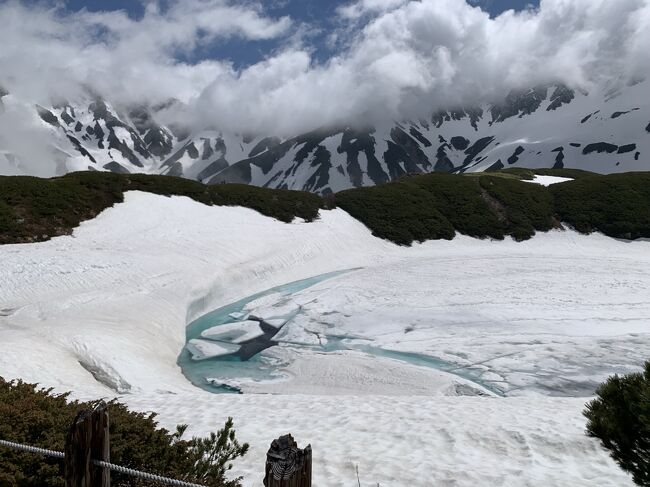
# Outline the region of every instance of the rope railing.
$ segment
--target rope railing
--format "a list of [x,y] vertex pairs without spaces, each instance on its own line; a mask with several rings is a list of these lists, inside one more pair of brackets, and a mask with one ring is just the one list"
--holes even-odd
[[26,452],[33,453],[56,458],[64,458],[65,454],[62,452],[55,451],[16,443],[4,440],[0,440],[0,446],[4,446],[8,448]]
[[178,480],[164,477],[149,473],[136,470],[106,462],[105,461],[93,460],[93,464],[99,467],[106,468],[123,474],[140,478],[156,482],[179,487],[206,487],[202,485]]
[[[143,479],[177,487],[206,487],[202,485],[178,480],[164,477],[149,473],[132,469],[100,460],[92,460],[93,464],[101,468],[105,468],[123,474]],[[36,447],[13,442],[0,439],[0,445],[12,449],[61,459],[65,458],[65,453]]]

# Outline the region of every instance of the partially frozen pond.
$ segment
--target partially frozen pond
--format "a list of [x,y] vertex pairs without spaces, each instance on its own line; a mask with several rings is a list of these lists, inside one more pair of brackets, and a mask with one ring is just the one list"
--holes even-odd
[[599,257],[598,267],[589,257],[572,256],[536,261],[518,256],[494,258],[475,256],[469,266],[465,257],[403,260],[399,263],[326,274],[276,287],[222,307],[196,320],[187,327],[187,344],[178,361],[186,377],[195,385],[214,392],[373,394],[443,395],[450,394],[529,395],[588,397],[608,375],[635,371],[650,354],[650,338],[648,326],[648,273],[631,260]]
[[357,270],[353,269],[325,274],[275,287],[217,309],[198,318],[187,327],[187,343],[178,360],[184,374],[193,384],[211,392],[222,393],[242,392],[239,386],[243,383],[275,381],[283,378],[279,369],[287,365],[286,357],[268,350],[277,347],[311,353],[355,352],[364,356],[369,355],[444,372],[448,371],[462,379],[466,387],[457,389],[462,393],[502,395],[502,391],[461,367],[423,354],[385,349],[372,344],[371,340],[358,336],[332,335],[304,330],[315,339],[310,343],[293,339],[285,330],[301,312],[301,306],[291,299],[294,294],[327,280]]
[[[286,297],[321,282],[350,271],[340,271],[325,274],[279,286],[247,297],[217,309],[200,317],[188,325],[186,331],[186,345],[179,358],[178,362],[184,374],[194,385],[213,392],[238,392],[238,387],[231,385],[242,379],[255,380],[272,380],[276,362],[259,353],[277,344],[273,339],[280,329],[298,313],[299,309],[283,310],[276,306],[277,312],[264,318],[252,317],[245,310],[246,306],[255,301],[271,296]],[[242,338],[251,333],[251,328],[260,330],[248,340]],[[219,333],[220,327],[225,333]]]

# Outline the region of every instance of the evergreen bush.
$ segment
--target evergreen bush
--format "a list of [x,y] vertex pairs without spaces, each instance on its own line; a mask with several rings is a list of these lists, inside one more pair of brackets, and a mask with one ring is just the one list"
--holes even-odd
[[[126,406],[117,402],[110,402],[109,407],[111,462],[130,468],[212,487],[239,487],[241,479],[228,480],[225,473],[232,467],[232,461],[244,455],[248,449],[248,444],[239,444],[230,418],[223,428],[205,438],[181,439],[187,426],[179,425],[174,433],[158,427],[155,413],[148,414],[129,411]],[[54,394],[51,389],[39,389],[36,385],[17,381],[8,382],[0,378],[0,439],[58,451],[64,451],[66,434],[77,413],[83,409],[93,408],[95,403],[70,401],[67,394]],[[0,447],[0,487],[64,487],[64,467],[62,460]],[[154,487],[156,484],[118,473],[111,472],[111,482],[114,487]]]
[[646,362],[644,372],[621,376],[616,375],[610,378],[596,390],[597,398],[588,404],[584,414],[588,420],[587,427],[587,434],[600,439],[602,443],[610,452],[615,461],[626,471],[631,473],[636,484],[642,486],[650,486],[650,362]]
[[[316,220],[320,209],[340,207],[367,226],[375,236],[403,245],[434,239],[452,239],[457,232],[472,237],[502,239],[507,236],[522,240],[532,237],[536,232],[558,227],[564,221],[583,234],[599,231],[609,236],[627,239],[650,238],[650,172],[601,175],[578,170],[510,168],[499,172],[456,174],[437,173],[405,176],[396,181],[378,186],[350,189],[325,197],[301,191],[262,188],[238,184],[204,185],[198,182],[169,176],[134,174],[125,175],[102,172],[81,172],[50,179],[17,176],[0,178],[0,244],[43,241],[55,236],[69,234],[83,221],[93,218],[106,208],[123,201],[125,191],[138,190],[166,196],[185,196],[203,204],[246,207],[284,222],[290,222],[297,217],[309,221]],[[569,177],[575,180],[545,187],[520,180],[537,174]]]

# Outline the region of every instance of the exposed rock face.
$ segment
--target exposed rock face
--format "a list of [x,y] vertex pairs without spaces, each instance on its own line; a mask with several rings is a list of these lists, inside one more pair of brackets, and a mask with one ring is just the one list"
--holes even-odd
[[123,166],[118,163],[114,161],[111,161],[103,166],[104,169],[111,172],[121,174],[128,174],[131,172]]
[[600,143],[595,143],[587,145],[583,150],[583,154],[586,155],[596,152],[599,153],[613,153],[617,151],[618,147],[616,145],[603,142],[598,142]]
[[9,92],[5,90],[1,85],[0,87],[0,113],[2,113],[4,106],[2,99],[5,96],[9,94]]
[[520,146],[518,146],[515,150],[511,157],[508,158],[508,164],[513,165],[511,164],[515,164],[519,159],[519,156],[525,151],[524,147]]
[[41,106],[37,106],[37,112],[41,119],[45,122],[57,128],[60,126],[58,118],[49,110]]
[[613,119],[615,119],[623,115],[625,115],[632,112],[640,110],[640,108],[633,108],[633,109],[626,111],[622,111],[614,112],[611,117]]
[[565,86],[557,86],[554,91],[550,98],[551,102],[547,108],[547,111],[555,110],[561,107],[562,105],[571,103],[571,102],[575,97],[575,92]]
[[[53,148],[65,161],[64,170],[84,170],[89,168],[119,172],[146,172],[191,178],[210,184],[233,182],[325,193],[356,187],[381,184],[409,173],[483,171],[515,166],[538,167],[574,167],[602,172],[650,169],[647,158],[650,147],[650,124],[646,125],[650,110],[650,83],[643,82],[611,92],[586,94],[561,86],[547,86],[511,93],[501,102],[477,107],[462,107],[433,113],[428,120],[388,122],[380,126],[363,128],[327,127],[285,138],[264,134],[258,136],[227,133],[211,129],[195,131],[178,124],[163,125],[157,121],[159,111],[179,102],[173,101],[160,107],[141,106],[118,110],[107,101],[94,98],[47,107],[36,107],[35,114],[54,136]],[[8,93],[0,88],[0,103]],[[20,165],[12,155],[13,166]],[[0,174],[4,162],[0,156]]]
[[515,116],[521,118],[526,115],[530,115],[539,109],[543,101],[545,101],[547,96],[547,87],[538,87],[525,92],[518,93],[514,92],[509,94],[504,102],[500,104],[496,104],[491,108],[492,122],[500,122]]

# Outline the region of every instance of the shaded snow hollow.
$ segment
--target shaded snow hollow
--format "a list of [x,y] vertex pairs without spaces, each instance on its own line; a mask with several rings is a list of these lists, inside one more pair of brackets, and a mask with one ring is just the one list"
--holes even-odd
[[[270,441],[280,433],[293,432],[301,444],[311,442],[314,448],[314,483],[318,486],[355,485],[357,463],[363,485],[391,485],[620,486],[633,485],[595,441],[585,436],[581,411],[587,398],[550,397],[573,382],[585,386],[615,371],[634,370],[650,352],[646,318],[650,313],[650,244],[554,231],[525,242],[476,240],[461,236],[451,241],[434,241],[405,248],[374,238],[364,226],[341,210],[323,211],[318,222],[284,224],[242,208],[205,206],[183,197],[170,198],[129,191],[124,202],[81,225],[73,234],[42,243],[0,246],[0,376],[20,378],[88,398],[122,395],[122,400],[136,409],[157,411],[164,426],[189,422],[192,434],[218,429],[227,416],[233,416],[241,440],[251,442],[252,450],[233,472],[245,476],[244,486],[258,485],[263,474],[263,458]],[[332,397],[323,387],[312,395],[286,395],[311,376],[312,383],[327,382],[307,360],[292,360],[274,395],[214,395],[191,386],[175,363],[185,343],[185,325],[208,311],[275,286],[329,272],[363,267],[295,295],[305,311],[287,331],[296,334],[326,316],[319,325],[366,336],[377,344],[394,350],[416,350],[483,370],[486,380],[500,382],[506,392],[525,396],[500,398],[453,396],[456,375],[404,364],[392,369],[390,359],[355,355],[353,360],[326,363],[339,386],[347,381],[348,394]],[[443,387],[423,392],[414,388],[381,389],[381,368],[400,371],[410,379],[439,380]],[[368,386],[367,377],[373,378],[371,395],[350,394]],[[554,383],[551,376],[559,371],[568,382]],[[273,302],[259,302],[257,308],[272,306]]]

